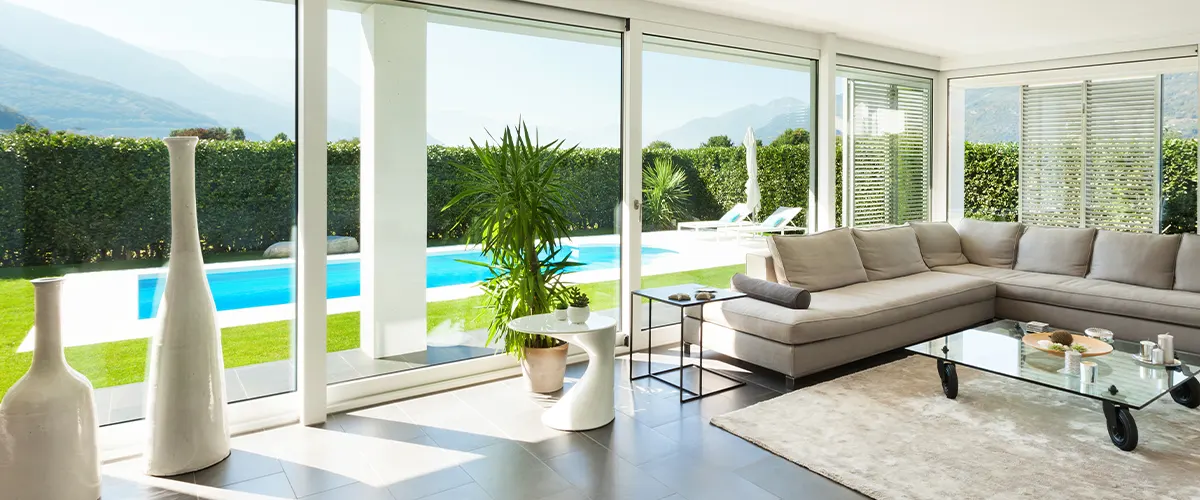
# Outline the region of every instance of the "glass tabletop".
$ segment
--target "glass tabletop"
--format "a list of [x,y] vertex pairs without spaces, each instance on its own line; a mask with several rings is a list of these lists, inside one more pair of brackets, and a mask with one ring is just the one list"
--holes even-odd
[[[745,294],[731,289],[715,288],[693,283],[653,288],[634,290],[632,294],[682,307],[698,305],[710,302],[722,301],[745,297]],[[702,300],[695,299],[696,292],[703,289],[715,291],[713,298]],[[669,296],[678,293],[684,293],[690,296],[690,300],[682,301],[670,299]]]
[[[1185,353],[1176,353],[1182,364],[1179,368],[1145,365],[1135,360],[1132,355],[1140,353],[1140,343],[1118,340],[1112,341],[1113,353],[1083,359],[1097,363],[1098,372],[1097,381],[1091,384],[1083,383],[1080,376],[1060,373],[1064,366],[1064,358],[1044,352],[1024,344],[1021,339],[1025,334],[1023,323],[1011,320],[1000,320],[992,323],[910,346],[906,349],[920,354],[953,362],[961,365],[1101,400],[1105,400],[1136,409],[1143,408],[1187,380],[1200,369],[1200,357]],[[1109,389],[1115,386],[1118,391],[1114,394]]]

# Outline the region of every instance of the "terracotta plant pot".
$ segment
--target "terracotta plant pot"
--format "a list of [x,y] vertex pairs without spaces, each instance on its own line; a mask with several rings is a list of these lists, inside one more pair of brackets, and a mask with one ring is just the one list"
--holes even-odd
[[557,346],[549,348],[525,348],[525,358],[521,361],[524,377],[528,390],[535,393],[552,393],[562,389],[564,380],[568,345],[564,342]]

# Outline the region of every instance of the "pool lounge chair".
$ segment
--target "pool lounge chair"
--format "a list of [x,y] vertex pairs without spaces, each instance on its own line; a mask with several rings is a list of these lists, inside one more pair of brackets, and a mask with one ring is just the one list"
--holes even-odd
[[761,224],[727,227],[719,229],[719,233],[733,233],[740,239],[742,235],[746,234],[769,233],[775,233],[786,234],[790,232],[802,233],[806,231],[806,228],[790,225],[791,221],[799,214],[802,208],[792,207],[780,207],[764,220]]
[[690,229],[697,231],[707,229],[717,229],[729,227],[744,226],[753,225],[748,220],[750,212],[745,203],[738,203],[718,220],[714,221],[703,221],[681,222],[677,224],[677,230]]

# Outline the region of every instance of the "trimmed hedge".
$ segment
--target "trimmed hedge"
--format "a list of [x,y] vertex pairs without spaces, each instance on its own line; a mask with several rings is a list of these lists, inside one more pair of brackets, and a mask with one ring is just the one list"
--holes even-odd
[[[0,266],[80,263],[107,260],[164,257],[170,234],[168,157],[165,145],[157,139],[108,138],[62,133],[39,132],[0,135]],[[197,149],[197,198],[202,245],[208,253],[260,251],[275,242],[290,239],[296,211],[295,143],[290,141],[201,141]],[[666,154],[687,176],[691,196],[686,212],[697,219],[715,219],[735,203],[744,201],[745,151],[743,147],[704,147],[692,149],[646,149],[643,154],[644,166]],[[1018,193],[1018,149],[1015,143],[966,144],[966,212],[969,217],[1016,221]],[[621,153],[615,148],[581,149],[565,171],[586,191],[576,213],[569,215],[575,230],[607,232],[617,227]],[[782,206],[807,207],[810,151],[807,144],[758,147],[758,157],[762,215]],[[1163,232],[1194,232],[1196,228],[1196,139],[1167,139],[1163,151]],[[328,223],[330,234],[359,237],[359,142],[343,141],[328,145]],[[441,242],[462,237],[462,228],[454,228],[457,212],[441,210],[455,193],[457,171],[450,163],[476,161],[471,149],[462,147],[428,146],[428,239]]]
[[[1018,206],[1019,149],[1017,143],[998,143],[988,144],[967,142],[965,157],[965,215],[971,218],[1006,221],[1016,221],[1018,217]],[[1197,139],[1172,138],[1164,140],[1162,152],[1162,233],[1196,233],[1197,225]]]

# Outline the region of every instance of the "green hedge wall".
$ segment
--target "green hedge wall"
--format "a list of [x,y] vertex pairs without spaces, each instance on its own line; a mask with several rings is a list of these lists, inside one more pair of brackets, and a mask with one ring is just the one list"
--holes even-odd
[[[967,217],[992,220],[1013,221],[1018,220],[1018,197],[1019,151],[1017,143],[966,143],[965,162],[965,210]],[[1197,140],[1172,138],[1164,140],[1162,152],[1162,233],[1196,233],[1197,225]]]
[[[80,263],[107,260],[164,257],[170,232],[167,148],[157,139],[106,138],[65,133],[0,134],[0,266]],[[202,244],[209,253],[255,251],[290,238],[295,215],[295,143],[287,141],[204,141],[197,147],[197,197]],[[691,197],[686,212],[696,219],[715,219],[735,203],[744,201],[745,151],[740,147],[704,147],[686,150],[646,149],[642,157],[646,166],[665,154],[687,175]],[[996,220],[1017,219],[1018,149],[1014,143],[966,145],[966,215]],[[576,231],[614,232],[620,191],[620,150],[610,148],[582,149],[565,171],[586,191],[577,211],[569,217]],[[758,156],[763,215],[781,206],[807,207],[810,151],[807,144],[759,147]],[[1194,232],[1196,228],[1196,140],[1169,139],[1164,143],[1163,227],[1165,232]],[[329,144],[328,221],[330,234],[359,237],[359,145],[355,140]],[[430,146],[428,150],[428,238],[433,241],[452,241],[463,236],[454,226],[458,213],[441,210],[456,191],[456,171],[450,163],[475,161],[470,148]]]

